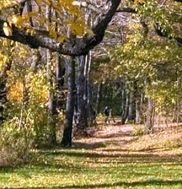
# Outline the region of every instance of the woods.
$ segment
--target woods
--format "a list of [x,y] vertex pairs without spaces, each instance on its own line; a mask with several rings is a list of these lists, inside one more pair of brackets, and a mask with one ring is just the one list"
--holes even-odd
[[[65,1],[61,0],[2,0],[0,7],[0,137],[0,167],[15,166],[32,162],[33,157],[42,152],[46,157],[45,149],[57,149],[69,154],[75,148],[81,149],[82,145],[84,149],[88,150],[83,144],[92,147],[98,143],[97,136],[102,140],[102,132],[113,132],[104,137],[112,138],[112,143],[102,142],[109,151],[110,146],[119,148],[113,154],[122,148],[133,156],[132,149],[138,153],[142,150],[146,150],[141,143],[147,143],[147,150],[151,149],[150,142],[157,148],[158,143],[153,144],[150,140],[150,136],[160,138],[158,142],[163,144],[162,137],[168,134],[171,139],[170,148],[172,154],[173,147],[177,149],[174,159],[178,162],[181,150],[182,94],[182,21],[181,17],[182,5],[182,0],[171,0],[167,1],[153,0],[149,1],[143,0],[113,0],[105,1],[95,0],[79,1],[69,0]],[[97,141],[94,145],[90,142],[89,137]],[[164,146],[160,146],[161,150],[167,145],[164,141]],[[108,115],[104,112],[107,106]],[[116,140],[118,134],[120,142]],[[136,146],[141,144],[141,149]],[[65,147],[69,152],[64,151]],[[131,142],[136,140],[136,144]],[[47,158],[51,160],[48,154]]]

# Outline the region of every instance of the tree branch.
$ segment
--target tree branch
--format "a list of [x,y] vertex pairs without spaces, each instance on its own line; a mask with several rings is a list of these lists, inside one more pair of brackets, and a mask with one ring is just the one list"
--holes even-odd
[[119,7],[121,0],[111,0],[111,6],[107,13],[105,14],[103,14],[99,16],[97,21],[93,27],[92,30],[94,34],[95,35],[91,37],[86,40],[86,48],[90,48],[91,49],[93,48],[102,41],[105,34],[105,32],[109,24],[116,12],[118,7]]
[[0,37],[2,37],[10,39],[21,43],[27,45],[31,48],[37,48],[41,47],[49,49],[53,51],[57,51],[62,54],[67,55],[77,56],[86,54],[97,45],[101,42],[104,36],[105,32],[106,29],[113,17],[121,1],[122,0],[111,0],[111,6],[107,13],[102,15],[100,15],[100,18],[96,24],[92,29],[93,31],[93,35],[91,36],[86,35],[82,38],[77,38],[73,40],[69,39],[68,39],[61,43],[56,40],[57,39],[51,38],[48,34],[48,32],[40,31],[37,30],[34,34],[27,33],[26,30],[20,29],[14,26],[12,28],[12,34],[11,36],[7,36],[5,35],[3,30],[3,26],[6,21],[4,20],[0,20]]

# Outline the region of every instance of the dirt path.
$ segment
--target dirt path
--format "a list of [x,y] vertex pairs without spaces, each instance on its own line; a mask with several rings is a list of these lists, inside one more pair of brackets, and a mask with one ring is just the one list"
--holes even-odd
[[[167,129],[167,133],[163,133],[157,132],[151,135],[135,136],[132,133],[133,129],[133,125],[105,125],[107,126],[103,126],[93,134],[91,129],[92,136],[89,136],[81,139],[77,139],[75,142],[74,146],[79,148],[88,149],[94,151],[94,153],[99,153],[110,155],[123,155],[127,154],[134,155],[145,155],[150,156],[154,155],[163,156],[171,156],[171,158],[174,156],[179,160],[180,157],[182,158],[180,155],[182,152],[182,148],[177,146],[177,148],[175,147],[171,147],[170,149],[165,146],[168,141],[166,140],[170,139],[175,141],[175,137],[179,137],[176,139],[180,139],[180,136],[182,136],[182,132],[180,133],[171,133],[170,135]],[[136,148],[135,150],[135,146],[137,146]],[[142,146],[141,148],[140,150],[140,146]],[[171,131],[170,128],[169,131]],[[163,145],[164,142],[164,147]]]
[[[107,125],[103,127],[101,128],[103,129],[96,131],[93,135],[93,136],[86,137],[75,141],[75,146],[78,147],[82,147],[88,149],[93,149],[99,151],[103,151],[107,146],[107,150],[109,148],[115,147],[113,148],[121,148],[126,150],[128,148],[128,144],[132,141],[136,139],[137,138],[131,135],[133,128],[131,125],[127,125],[123,126],[119,125]],[[94,130],[91,130],[87,132],[91,132]]]

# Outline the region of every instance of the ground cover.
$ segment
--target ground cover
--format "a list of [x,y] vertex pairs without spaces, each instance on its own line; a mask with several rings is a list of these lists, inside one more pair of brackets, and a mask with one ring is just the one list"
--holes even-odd
[[[170,127],[166,129],[158,130],[152,134],[148,135],[140,135],[132,134],[136,126],[130,125],[123,126],[115,124],[117,125],[109,125],[100,127],[94,132],[93,136],[77,139],[74,140],[74,146],[70,149],[62,148],[58,147],[54,149],[38,150],[36,153],[37,160],[32,161],[31,163],[14,168],[0,168],[0,188],[86,188],[168,188],[182,188],[182,159],[181,138],[179,137],[182,133],[180,127],[178,129]],[[171,139],[170,143],[167,142]]]

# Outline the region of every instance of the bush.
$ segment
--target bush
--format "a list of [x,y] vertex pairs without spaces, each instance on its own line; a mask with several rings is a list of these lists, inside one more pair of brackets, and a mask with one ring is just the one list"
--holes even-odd
[[19,118],[13,118],[13,119],[4,123],[0,130],[0,135],[1,139],[0,142],[0,166],[4,166],[15,165],[28,160],[30,152],[34,139],[33,134],[34,134],[30,124],[28,124],[28,122],[20,120]]

